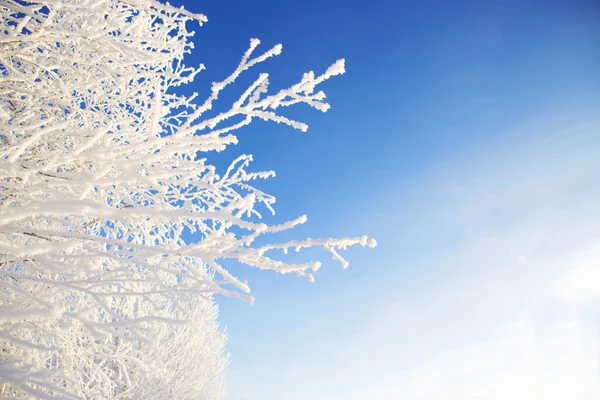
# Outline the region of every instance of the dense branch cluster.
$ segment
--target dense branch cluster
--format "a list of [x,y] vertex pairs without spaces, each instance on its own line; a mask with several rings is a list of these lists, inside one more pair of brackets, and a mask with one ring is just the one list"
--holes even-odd
[[268,75],[263,73],[225,111],[212,110],[222,92],[244,72],[281,52],[280,44],[257,55],[258,39],[252,39],[236,70],[223,81],[214,83],[204,101],[177,93],[176,87],[191,83],[203,67],[186,67],[182,60],[192,49],[190,25],[206,23],[206,17],[151,0],[46,0],[31,2],[4,0],[0,2],[0,303],[0,397],[79,398],[92,399],[156,399],[221,398],[223,391],[221,378],[228,359],[223,354],[224,336],[218,330],[212,294],[219,293],[251,300],[248,285],[222,268],[223,260],[233,260],[248,266],[308,277],[321,265],[317,262],[292,264],[273,257],[273,251],[320,246],[345,265],[337,250],[356,244],[374,246],[375,242],[367,237],[295,241],[259,246],[253,245],[258,237],[288,229],[304,222],[305,217],[272,226],[260,222],[259,204],[272,212],[275,198],[253,187],[250,181],[272,177],[274,172],[248,172],[251,155],[239,156],[221,176],[202,154],[221,150],[237,142],[233,132],[258,118],[306,130],[306,124],[283,117],[278,110],[302,102],[324,112],[329,106],[318,84],[345,71],[342,59],[319,75],[309,72],[291,87],[270,93]]

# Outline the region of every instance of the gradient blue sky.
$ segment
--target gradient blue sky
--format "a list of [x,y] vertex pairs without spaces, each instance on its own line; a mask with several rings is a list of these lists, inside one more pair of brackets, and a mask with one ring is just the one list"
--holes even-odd
[[275,169],[278,177],[260,185],[277,198],[275,222],[307,214],[310,222],[280,238],[367,235],[377,238],[377,249],[351,249],[345,253],[352,266],[344,271],[325,254],[319,254],[325,262],[313,285],[301,279],[246,269],[235,271],[249,282],[256,300],[252,307],[238,300],[219,298],[222,325],[227,328],[232,356],[228,400],[484,399],[513,400],[591,399],[600,397],[599,337],[600,237],[600,4],[597,0],[529,1],[434,0],[365,2],[333,0],[279,1],[183,1],[187,9],[206,14],[210,21],[197,31],[195,55],[188,61],[207,64],[195,90],[205,90],[212,80],[221,80],[236,66],[251,37],[261,38],[264,48],[282,42],[284,52],[247,76],[248,83],[261,72],[270,72],[273,89],[295,82],[307,70],[322,71],[337,58],[346,58],[348,73],[323,85],[333,109],[324,114],[302,107],[287,114],[310,124],[307,134],[278,125],[257,122],[240,134],[240,144],[215,157],[217,164],[249,152],[255,156],[254,169]]

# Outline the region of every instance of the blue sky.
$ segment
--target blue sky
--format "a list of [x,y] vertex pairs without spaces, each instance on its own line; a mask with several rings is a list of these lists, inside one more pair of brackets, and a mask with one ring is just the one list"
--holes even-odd
[[280,238],[372,236],[380,243],[376,249],[351,249],[345,253],[352,265],[344,271],[326,254],[319,254],[325,262],[313,285],[299,278],[245,269],[237,272],[249,281],[256,302],[252,307],[238,300],[219,298],[222,325],[227,328],[232,356],[228,400],[309,399],[517,399],[587,399],[600,397],[598,356],[600,332],[598,317],[600,234],[600,161],[600,5],[594,0],[532,1],[384,1],[371,3],[335,0],[292,2],[262,0],[225,2],[185,1],[187,9],[206,14],[210,21],[197,31],[195,55],[188,62],[204,62],[208,69],[199,76],[198,91],[225,77],[236,66],[251,37],[261,38],[264,48],[282,42],[284,53],[259,68],[271,74],[272,88],[295,82],[306,70],[322,71],[338,58],[346,58],[347,73],[323,85],[332,107],[325,115],[303,107],[288,114],[310,124],[306,134],[279,125],[257,122],[240,134],[240,143],[215,158],[216,163],[247,153],[254,154],[254,169],[274,169],[278,176],[260,186],[277,197],[275,222],[307,214],[310,222]]

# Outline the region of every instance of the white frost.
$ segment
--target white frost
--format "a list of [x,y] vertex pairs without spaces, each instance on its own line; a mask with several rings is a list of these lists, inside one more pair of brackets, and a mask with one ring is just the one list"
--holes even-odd
[[268,74],[261,74],[230,108],[208,114],[218,102],[220,93],[246,71],[281,53],[281,44],[260,53],[258,39],[252,39],[237,68],[222,81],[214,83],[203,101],[176,93],[175,87],[191,83],[204,66],[186,67],[182,58],[193,49],[191,22],[204,23],[208,19],[154,0],[43,0],[27,2],[8,0],[0,2],[0,257],[0,398],[139,399],[217,399],[223,397],[222,376],[228,360],[223,354],[224,335],[218,331],[213,294],[218,293],[250,300],[250,287],[221,266],[226,259],[252,267],[313,278],[307,271],[319,269],[320,262],[289,264],[266,252],[320,246],[346,267],[338,251],[351,245],[374,246],[376,242],[365,237],[341,239],[311,239],[261,246],[253,245],[258,237],[292,228],[307,221],[305,217],[271,226],[260,222],[259,205],[274,213],[275,198],[251,186],[252,180],[274,177],[274,171],[248,172],[251,156],[238,157],[221,177],[200,153],[220,151],[237,142],[234,132],[257,118],[280,123],[305,131],[308,125],[279,114],[280,109],[303,102],[323,112],[329,108],[323,92],[314,89],[330,77],[344,73],[344,61],[340,59],[319,76],[308,72],[294,86],[270,92]]

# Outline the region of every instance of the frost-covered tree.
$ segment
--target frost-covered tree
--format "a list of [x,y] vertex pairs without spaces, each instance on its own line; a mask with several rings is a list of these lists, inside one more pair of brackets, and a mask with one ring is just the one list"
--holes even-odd
[[213,109],[221,93],[243,73],[281,52],[281,44],[258,52],[259,40],[252,39],[237,68],[222,81],[213,83],[206,96],[180,94],[176,87],[192,83],[203,67],[184,66],[184,56],[193,49],[191,25],[202,25],[207,18],[152,0],[1,0],[0,5],[0,297],[0,398],[126,399],[217,399],[223,396],[222,374],[228,359],[223,352],[224,336],[218,329],[213,295],[218,293],[250,300],[248,285],[222,267],[224,260],[282,273],[294,273],[312,280],[311,271],[318,269],[320,262],[293,264],[274,254],[309,247],[321,247],[346,266],[338,251],[354,244],[374,246],[376,242],[368,238],[312,239],[255,246],[256,238],[291,228],[307,220],[303,217],[274,226],[261,223],[260,205],[271,212],[275,198],[253,187],[251,181],[275,176],[273,171],[249,172],[250,155],[236,158],[227,170],[218,174],[205,155],[236,143],[234,132],[258,118],[305,130],[308,126],[279,114],[281,109],[301,102],[326,112],[325,94],[316,87],[326,80],[345,71],[343,59],[334,63],[323,74],[305,73],[295,85],[276,91],[270,90],[268,75],[262,72],[232,105]]

